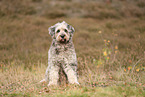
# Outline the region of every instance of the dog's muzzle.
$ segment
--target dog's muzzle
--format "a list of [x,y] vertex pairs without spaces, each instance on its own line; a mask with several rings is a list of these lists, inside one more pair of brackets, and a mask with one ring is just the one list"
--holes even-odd
[[61,34],[60,37],[61,38],[60,41],[62,43],[66,43],[67,39],[66,41],[66,35],[65,34]]
[[62,34],[60,35],[62,39],[65,37],[65,34]]

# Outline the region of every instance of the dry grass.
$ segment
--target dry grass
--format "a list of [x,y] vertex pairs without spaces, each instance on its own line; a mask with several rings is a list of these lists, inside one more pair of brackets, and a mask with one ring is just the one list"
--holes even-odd
[[[85,97],[96,96],[103,96],[116,97],[116,95],[121,96],[138,96],[143,97],[145,94],[145,39],[144,37],[145,35],[145,0],[134,0],[130,1],[126,0],[109,0],[103,0],[105,1],[99,0],[95,1],[95,0],[90,1],[84,0],[84,2],[79,1],[67,0],[54,1],[42,0],[6,0],[0,0],[0,21],[1,25],[0,28],[0,95],[13,97],[14,96],[70,96],[74,97],[77,96]],[[80,86],[71,85],[54,87],[48,88],[46,82],[42,84],[38,83],[44,76],[47,65],[47,52],[51,43],[51,38],[48,34],[47,28],[52,25],[59,21],[63,21],[64,20],[75,27],[75,31],[73,39],[75,46],[78,59],[79,68],[78,69]]]

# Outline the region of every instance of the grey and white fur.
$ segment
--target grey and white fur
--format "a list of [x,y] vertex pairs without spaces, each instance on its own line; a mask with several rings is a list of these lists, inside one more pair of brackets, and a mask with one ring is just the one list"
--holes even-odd
[[58,85],[59,75],[59,70],[62,69],[63,69],[64,73],[65,73],[69,83],[74,84],[79,84],[77,77],[77,59],[74,47],[72,40],[73,34],[75,31],[73,27],[65,22],[65,21],[57,23],[53,26],[52,26],[48,29],[49,33],[51,36],[53,40],[50,48],[48,52],[48,66],[46,70],[45,77],[46,78],[40,81],[41,82],[45,82],[49,81],[48,86],[53,85]]

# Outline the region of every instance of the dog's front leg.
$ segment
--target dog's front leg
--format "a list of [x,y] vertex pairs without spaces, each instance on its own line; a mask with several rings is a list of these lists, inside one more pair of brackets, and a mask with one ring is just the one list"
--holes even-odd
[[49,65],[49,70],[48,74],[49,78],[49,82],[48,86],[54,85],[58,85],[59,73],[58,75],[59,69],[60,68],[56,65],[51,65],[50,67]]
[[78,80],[77,79],[77,74],[75,69],[70,66],[70,64],[66,64],[63,68],[65,72],[67,75],[69,83],[74,84],[79,84]]

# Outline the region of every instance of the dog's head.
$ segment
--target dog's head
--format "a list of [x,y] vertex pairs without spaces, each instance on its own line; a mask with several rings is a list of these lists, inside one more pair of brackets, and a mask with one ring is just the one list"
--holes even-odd
[[50,35],[51,35],[53,39],[57,39],[55,40],[61,43],[65,43],[69,42],[72,38],[74,30],[75,31],[73,27],[68,24],[64,21],[63,22],[55,24],[55,25],[50,27],[48,30]]

